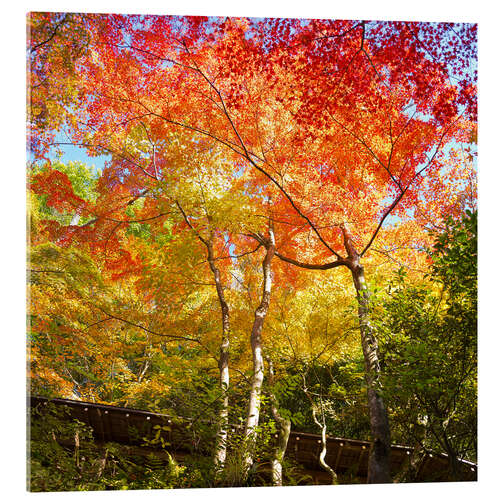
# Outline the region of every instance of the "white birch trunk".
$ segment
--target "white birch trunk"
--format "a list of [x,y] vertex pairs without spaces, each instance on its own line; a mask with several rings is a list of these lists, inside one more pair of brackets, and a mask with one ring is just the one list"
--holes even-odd
[[317,415],[317,408],[315,403],[307,388],[306,383],[305,377],[303,374],[303,378],[304,384],[303,389],[311,404],[312,415],[315,423],[321,430],[321,441],[322,449],[320,453],[319,458],[320,465],[323,469],[329,473],[331,477],[331,481],[333,485],[338,484],[338,480],[336,472],[326,463],[325,459],[327,451],[327,443],[326,434],[327,428],[324,414],[322,401],[320,401],[322,418],[322,421],[320,422]]
[[230,380],[229,373],[229,348],[230,344],[229,335],[230,326],[229,319],[229,308],[225,298],[220,272],[215,263],[215,259],[213,249],[213,243],[214,235],[211,231],[210,236],[207,240],[194,228],[179,202],[176,199],[176,203],[185,221],[198,238],[205,246],[207,250],[207,259],[214,278],[217,294],[221,309],[222,331],[220,349],[220,354],[218,363],[219,373],[219,387],[221,391],[221,404],[218,416],[216,439],[214,457],[214,463],[217,473],[221,471],[225,465],[227,453],[228,423],[228,410],[229,402],[228,393]]
[[228,393],[230,380],[229,373],[229,331],[230,327],[229,320],[229,308],[225,298],[219,270],[215,265],[213,250],[213,244],[212,239],[207,242],[208,261],[215,280],[216,288],[221,309],[222,331],[220,349],[220,353],[218,365],[219,369],[219,387],[222,392],[221,404],[218,416],[216,440],[214,458],[214,463],[217,471],[223,469],[226,461],[227,449],[228,427],[228,412],[229,400]]
[[275,244],[273,231],[269,230],[270,238],[265,241],[266,253],[262,266],[263,274],[263,289],[261,302],[255,311],[255,315],[251,335],[251,345],[253,357],[253,371],[247,416],[245,428],[245,444],[243,462],[243,476],[245,478],[253,464],[255,445],[256,431],[259,421],[260,405],[262,385],[264,377],[264,367],[261,337],[264,321],[269,308],[272,281],[271,276],[271,262],[275,252]]

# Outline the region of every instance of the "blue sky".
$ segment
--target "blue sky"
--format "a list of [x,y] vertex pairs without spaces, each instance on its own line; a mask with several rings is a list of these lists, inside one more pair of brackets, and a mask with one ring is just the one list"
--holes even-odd
[[[59,158],[62,162],[66,163],[70,161],[78,161],[94,167],[96,171],[103,171],[105,161],[109,161],[112,157],[109,155],[104,155],[93,157],[88,156],[85,148],[83,148],[71,145],[59,145],[60,151],[64,154]],[[57,156],[55,149],[49,156],[55,159]],[[65,139],[57,136],[56,141],[64,142]]]

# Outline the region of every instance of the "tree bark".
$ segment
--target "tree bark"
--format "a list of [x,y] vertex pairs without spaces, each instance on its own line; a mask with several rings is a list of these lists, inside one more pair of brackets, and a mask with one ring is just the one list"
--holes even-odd
[[460,466],[457,454],[448,437],[446,430],[443,433],[443,439],[445,447],[448,457],[449,479],[453,481],[460,481]]
[[207,243],[208,263],[213,274],[221,310],[222,329],[219,360],[218,362],[219,374],[219,387],[223,394],[218,417],[214,459],[216,469],[223,469],[226,460],[228,428],[228,416],[229,398],[228,394],[229,384],[229,331],[230,327],[229,318],[229,308],[224,295],[224,289],[222,283],[219,269],[216,267],[213,250],[213,242],[211,238]]
[[321,467],[325,470],[330,474],[331,478],[332,485],[338,484],[338,480],[337,475],[333,469],[327,464],[325,460],[327,449],[326,432],[327,428],[325,423],[319,423],[319,421],[316,421],[317,425],[321,428],[321,437],[322,449],[320,453],[319,460]]
[[358,308],[358,314],[360,327],[362,346],[365,363],[365,380],[366,380],[372,444],[370,451],[367,483],[392,483],[390,472],[390,454],[391,448],[390,431],[387,411],[380,390],[380,367],[378,355],[378,344],[370,321],[369,304],[369,292],[365,280],[363,266],[358,263],[351,270],[354,283],[357,292]]
[[263,288],[261,302],[255,311],[253,327],[251,333],[251,344],[253,359],[253,371],[247,416],[244,434],[245,436],[245,445],[243,461],[243,476],[245,478],[253,464],[254,451],[255,447],[256,429],[259,423],[260,399],[264,374],[264,369],[261,334],[265,318],[269,308],[272,282],[271,273],[271,262],[275,252],[275,243],[273,230],[269,229],[269,239],[263,240],[266,252],[262,265],[263,275]]
[[[219,374],[219,387],[222,392],[222,398],[218,418],[214,457],[214,463],[216,472],[222,470],[226,462],[227,450],[228,424],[228,416],[229,398],[228,394],[230,378],[229,375],[229,348],[230,344],[229,335],[230,328],[229,315],[229,307],[225,299],[224,288],[222,284],[220,271],[216,265],[213,248],[214,233],[211,230],[208,238],[203,237],[193,226],[184,210],[177,199],[176,204],[180,211],[185,221],[198,238],[205,246],[207,250],[207,260],[215,281],[216,289],[221,310],[222,330],[221,334],[220,353],[218,362]],[[210,224],[210,217],[208,217]]]
[[327,451],[327,443],[326,434],[327,428],[325,419],[324,415],[323,406],[322,400],[320,400],[320,404],[322,416],[322,421],[320,422],[317,416],[317,409],[314,401],[307,388],[305,375],[303,375],[303,389],[311,404],[312,415],[315,423],[321,430],[321,439],[322,449],[320,453],[319,458],[320,466],[326,471],[330,474],[331,478],[332,485],[338,484],[338,478],[336,472],[326,463],[325,459]]
[[360,262],[360,257],[355,249],[351,236],[345,226],[343,225],[344,245],[348,254],[349,267],[357,293],[358,311],[361,339],[365,365],[365,378],[367,386],[367,393],[372,443],[370,451],[367,483],[392,483],[390,471],[390,453],[391,449],[390,430],[387,411],[381,394],[380,379],[380,367],[378,355],[378,343],[370,321],[370,296],[366,282],[363,267]]
[[[288,443],[291,427],[291,421],[283,417],[279,414],[278,403],[276,396],[273,394],[271,389],[270,395],[271,413],[276,425],[278,432],[277,443],[273,450],[272,467],[272,484],[275,486],[282,486],[283,482],[282,464]],[[274,369],[272,360],[268,358],[269,377],[269,381],[272,389],[274,383]]]

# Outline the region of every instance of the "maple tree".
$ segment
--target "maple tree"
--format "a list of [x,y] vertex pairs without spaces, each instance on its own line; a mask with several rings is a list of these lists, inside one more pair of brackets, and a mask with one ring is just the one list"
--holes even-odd
[[[202,245],[222,317],[218,362],[220,391],[229,394],[229,341],[238,319],[229,324],[230,269],[242,254],[255,258],[261,246],[265,249],[263,290],[251,330],[253,370],[245,433],[250,440],[259,420],[259,403],[264,374],[261,338],[270,303],[271,282],[278,284],[275,294],[296,281],[300,269],[337,272],[325,280],[344,280],[348,271],[356,294],[358,323],[364,360],[372,442],[368,482],[389,482],[390,428],[381,389],[377,336],[371,318],[371,302],[366,269],[376,278],[378,265],[419,267],[425,258],[414,249],[430,243],[424,226],[441,221],[475,202],[474,144],[476,116],[475,67],[475,25],[443,23],[217,18],[153,16],[33,14],[30,19],[34,32],[30,44],[31,78],[43,82],[32,86],[31,148],[37,160],[45,158],[51,147],[80,146],[91,156],[106,154],[110,158],[95,185],[95,196],[85,197],[61,170],[50,166],[33,176],[32,191],[46,197],[45,205],[68,215],[70,221],[46,220],[39,227],[45,238],[64,248],[82,244],[111,280],[130,280],[142,304],[137,318],[127,316],[130,327],[142,325],[143,313],[157,319],[150,332],[199,344],[201,338],[171,334],[173,311],[185,320],[175,323],[185,328],[192,317],[178,304],[200,292],[195,281],[180,283],[177,277],[186,275],[194,240]],[[224,463],[229,399],[222,397],[216,462]],[[106,320],[124,321],[123,312],[98,305]],[[323,281],[310,280],[304,296],[320,292]],[[63,128],[68,139],[58,140],[54,134]],[[247,470],[253,460],[250,452],[245,459]],[[241,266],[244,280],[252,276]],[[176,247],[176,256],[166,257]]]

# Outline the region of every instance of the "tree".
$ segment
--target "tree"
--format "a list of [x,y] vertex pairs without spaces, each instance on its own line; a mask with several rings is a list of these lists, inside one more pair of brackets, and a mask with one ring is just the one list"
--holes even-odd
[[460,219],[448,221],[446,230],[435,234],[435,244],[428,254],[432,260],[431,282],[411,283],[404,273],[400,273],[391,285],[387,298],[383,300],[380,321],[384,370],[384,390],[393,409],[393,416],[402,432],[407,434],[423,450],[439,449],[448,455],[451,476],[455,481],[460,478],[459,458],[475,460],[477,452],[476,432],[477,394],[477,212],[467,210]]
[[[371,262],[375,240],[391,234],[393,247],[409,246],[421,233],[413,214],[423,198],[437,199],[436,184],[424,181],[441,175],[448,156],[446,144],[469,141],[475,124],[475,71],[466,72],[475,53],[475,25],[461,25],[389,22],[268,20],[141,16],[97,16],[84,21],[93,38],[84,63],[79,66],[79,79],[85,95],[69,133],[72,142],[95,154],[109,154],[113,157],[101,180],[102,195],[93,207],[85,204],[83,211],[98,213],[92,231],[82,231],[79,236],[96,242],[115,225],[125,226],[133,221],[114,218],[141,197],[147,200],[141,221],[162,216],[166,199],[157,195],[157,182],[169,189],[179,181],[179,174],[205,150],[212,152],[226,167],[228,188],[263,208],[252,216],[268,217],[265,200],[272,197],[276,258],[301,268],[324,271],[344,267],[350,271],[357,297],[359,326],[364,357],[373,446],[370,455],[369,482],[389,482],[390,429],[381,390],[377,340],[370,318],[370,296],[365,275],[365,262]],[[127,271],[138,265],[131,254],[122,251],[114,236],[116,256],[113,265]],[[384,228],[392,215],[403,220],[405,231],[389,231]],[[442,216],[440,204],[430,204],[435,218]],[[250,237],[241,236],[238,240],[249,248]]]
[[32,12],[27,15],[27,59],[28,97],[27,101],[28,119],[28,147],[33,154],[42,156],[47,154],[57,132],[62,130],[65,124],[70,125],[75,116],[69,111],[77,106],[81,98],[81,81],[78,75],[78,65],[86,55],[92,35],[89,31],[89,23],[98,30],[99,17],[69,13],[54,13]]

